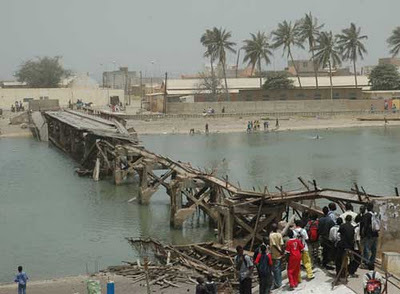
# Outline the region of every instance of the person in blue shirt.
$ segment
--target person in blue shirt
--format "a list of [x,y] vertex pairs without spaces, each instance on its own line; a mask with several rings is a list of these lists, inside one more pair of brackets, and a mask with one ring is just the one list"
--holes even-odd
[[22,266],[18,266],[18,272],[15,278],[14,282],[18,283],[18,294],[26,294],[26,286],[28,279],[29,279],[27,275],[23,270]]

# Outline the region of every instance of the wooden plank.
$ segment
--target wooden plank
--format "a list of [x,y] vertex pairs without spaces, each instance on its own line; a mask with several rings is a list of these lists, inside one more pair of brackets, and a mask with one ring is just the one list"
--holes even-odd
[[252,239],[250,247],[250,251],[254,250],[253,249],[254,242],[256,235],[258,227],[259,220],[261,213],[262,207],[264,202],[264,198],[262,198],[261,203],[260,203],[258,211],[255,225],[254,230],[252,235]]
[[289,206],[302,212],[308,211],[318,215],[318,216],[322,216],[324,215],[322,211],[312,208],[297,202],[293,201],[292,201],[288,203]]

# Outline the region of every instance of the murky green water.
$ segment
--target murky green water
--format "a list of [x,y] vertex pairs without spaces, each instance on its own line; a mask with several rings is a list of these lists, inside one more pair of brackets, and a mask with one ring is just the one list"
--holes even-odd
[[[100,268],[134,258],[134,254],[124,237],[153,236],[171,242],[190,242],[213,238],[212,230],[194,220],[188,223],[182,231],[170,229],[168,200],[163,190],[154,195],[149,206],[141,206],[135,203],[127,204],[127,200],[137,195],[134,185],[117,187],[106,181],[96,183],[87,178],[80,178],[73,172],[77,164],[57,149],[31,139],[0,139],[0,282],[10,281],[17,265],[24,265],[31,276],[35,279],[84,273],[87,264],[92,271],[97,260]],[[396,185],[400,187],[400,128],[375,129],[354,129],[318,132],[320,140],[313,139],[317,133],[310,131],[261,134],[221,134],[205,136],[171,135],[145,136],[141,138],[147,149],[185,161],[191,161],[192,165],[210,169],[217,166],[221,175],[228,174],[230,180],[249,188],[267,185],[273,191],[276,184],[288,189],[298,187],[297,175],[310,179],[315,178],[321,187],[350,188],[355,181],[369,193],[392,194]]]

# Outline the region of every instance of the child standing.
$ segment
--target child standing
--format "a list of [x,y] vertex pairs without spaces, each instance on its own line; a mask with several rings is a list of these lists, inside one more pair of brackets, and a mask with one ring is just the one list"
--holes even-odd
[[286,248],[285,252],[288,256],[288,266],[287,271],[289,282],[290,288],[293,289],[297,287],[298,283],[298,279],[300,271],[300,267],[302,256],[302,251],[304,250],[304,246],[300,240],[294,237],[294,232],[291,230],[289,230],[288,235],[290,239],[286,242]]
[[23,269],[22,266],[18,266],[18,272],[14,280],[14,282],[18,283],[18,294],[26,294],[26,286],[28,279],[28,277],[24,271],[23,273]]

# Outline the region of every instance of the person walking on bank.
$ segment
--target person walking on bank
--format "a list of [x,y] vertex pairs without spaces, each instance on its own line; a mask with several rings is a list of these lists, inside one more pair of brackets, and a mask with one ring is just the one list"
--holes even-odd
[[209,127],[208,123],[206,123],[205,128],[205,133],[208,134],[209,134]]
[[259,279],[259,293],[262,294],[269,294],[271,290],[272,284],[272,261],[271,254],[267,252],[267,247],[264,243],[260,247],[260,251],[255,259],[254,263],[256,266],[258,271]]
[[252,290],[252,279],[253,263],[251,259],[248,255],[244,254],[244,251],[242,246],[239,245],[236,247],[237,255],[234,260],[235,266],[238,273],[239,281],[239,293],[242,294],[251,294]]
[[284,245],[282,234],[278,232],[278,226],[275,222],[271,226],[271,230],[272,230],[269,236],[270,243],[271,253],[273,264],[274,289],[279,289],[282,285],[281,262],[281,260],[284,253],[283,247]]
[[319,223],[317,214],[312,214],[309,221],[308,221],[305,229],[306,229],[309,238],[308,243],[309,252],[311,259],[313,265],[316,266],[315,265],[320,263],[319,256],[319,250],[320,242],[319,244],[318,225]]
[[297,287],[298,283],[298,278],[300,274],[301,258],[304,247],[301,241],[295,237],[295,233],[291,230],[289,230],[288,235],[290,239],[286,243],[286,248],[285,252],[288,256],[288,262],[287,273],[290,287],[292,290]]
[[[340,240],[338,244],[336,256],[336,275],[339,275],[342,266],[347,268],[348,259],[344,257],[346,256],[346,250],[354,250],[355,230],[352,224],[352,219],[351,215],[347,215],[345,219],[345,223],[340,226],[339,230],[340,236]],[[345,274],[343,270],[341,274]]]
[[374,265],[376,256],[377,244],[379,234],[380,226],[380,221],[377,214],[373,210],[373,203],[369,202],[366,207],[367,211],[363,217],[361,223],[360,230],[361,234],[361,238],[364,238],[363,242],[364,248],[364,259],[369,261],[367,265],[369,269]]
[[332,249],[333,245],[329,240],[329,236],[330,230],[335,224],[333,220],[328,216],[329,210],[329,209],[326,205],[323,209],[324,216],[319,219],[318,230],[318,234],[320,237],[320,242],[323,249],[322,252],[322,266],[327,269],[329,270],[333,269],[332,267],[328,266],[328,264],[331,260],[330,251]]
[[361,253],[360,234],[360,223],[361,219],[360,215],[357,215],[355,219],[355,226],[354,224],[355,234],[354,251],[355,251],[358,255],[356,255],[352,255],[351,260],[349,266],[349,275],[354,278],[357,277],[356,272],[361,263],[361,259],[360,257]]
[[[303,265],[306,269],[307,277],[310,280],[314,278],[314,277],[312,269],[312,265],[308,250],[308,246],[307,243],[309,239],[308,235],[306,231],[302,226],[303,222],[300,220],[295,220],[295,224],[296,226],[294,230],[295,237],[299,239],[302,243],[304,247],[303,251],[301,253],[301,257]],[[301,276],[301,272],[299,272],[299,276],[298,278],[300,283],[302,281]]]
[[18,272],[14,280],[14,282],[18,283],[18,294],[26,294],[26,288],[28,279],[29,279],[27,275],[23,270],[22,266],[18,266]]

